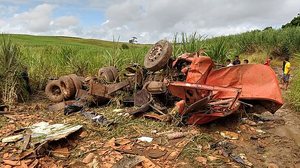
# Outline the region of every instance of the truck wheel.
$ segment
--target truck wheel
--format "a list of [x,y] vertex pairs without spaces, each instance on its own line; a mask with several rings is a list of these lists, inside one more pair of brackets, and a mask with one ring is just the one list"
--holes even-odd
[[144,60],[144,64],[145,68],[149,70],[154,72],[162,69],[168,62],[172,54],[172,46],[168,41],[164,40],[160,40],[151,48],[145,56]]
[[107,82],[111,83],[117,80],[118,78],[118,71],[115,67],[111,66],[109,67],[104,67],[99,69],[98,73],[98,77],[103,77],[106,81]]
[[54,102],[59,102],[63,101],[64,97],[63,93],[62,92],[62,88],[61,90],[60,84],[58,80],[53,80],[48,82],[45,89],[45,93],[49,100],[50,100]]
[[70,77],[74,84],[76,91],[77,94],[78,90],[82,88],[83,82],[76,74],[69,74],[71,75],[67,75]]
[[68,76],[63,76],[59,78],[59,81],[61,89],[65,99],[69,99],[75,96],[76,90],[74,83],[70,77]]

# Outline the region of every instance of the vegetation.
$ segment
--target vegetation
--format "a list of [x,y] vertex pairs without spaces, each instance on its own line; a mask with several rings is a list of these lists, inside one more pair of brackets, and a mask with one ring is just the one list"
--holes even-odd
[[[63,75],[73,73],[84,76],[89,75],[94,75],[100,67],[107,66],[117,66],[120,70],[132,63],[137,63],[142,64],[144,56],[150,47],[150,45],[133,44],[116,42],[108,42],[100,40],[85,39],[65,37],[32,36],[28,35],[4,35],[2,39],[9,38],[16,44],[9,43],[14,47],[15,53],[10,53],[16,56],[16,65],[21,68],[12,68],[18,71],[27,67],[30,78],[31,85],[34,90],[39,90],[44,88],[49,78],[56,78]],[[251,62],[264,60],[267,55],[272,55],[280,59],[291,55],[296,52],[300,51],[300,27],[289,27],[277,30],[273,29],[267,29],[262,31],[258,30],[248,32],[235,35],[217,37],[208,39],[195,33],[191,35],[182,34],[174,36],[173,45],[173,55],[177,56],[185,52],[195,52],[202,48],[206,51],[207,55],[211,56],[215,61],[221,64],[228,58],[233,59],[235,55],[259,53],[265,53],[265,57],[261,59],[261,55]]]
[[299,27],[300,25],[300,14],[299,14],[291,20],[292,21],[284,25],[282,25],[283,30],[284,28],[293,27]]
[[288,91],[287,91],[286,95],[288,102],[289,105],[296,111],[300,112],[300,69],[298,68],[300,65],[300,54],[294,54],[294,56],[295,56],[291,62],[293,68],[291,72],[292,73],[291,84]]
[[25,81],[23,81],[23,74],[24,68],[21,62],[21,56],[20,49],[17,45],[13,44],[11,40],[3,38],[0,49],[0,79],[1,77],[0,84],[0,100],[6,104],[12,104],[16,102],[18,100],[24,100],[27,98],[28,94],[26,90],[25,83]]

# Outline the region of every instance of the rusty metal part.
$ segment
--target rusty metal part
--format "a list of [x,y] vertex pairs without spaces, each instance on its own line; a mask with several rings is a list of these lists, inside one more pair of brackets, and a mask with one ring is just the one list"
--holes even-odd
[[143,89],[135,93],[134,98],[134,106],[139,107],[140,107],[145,104],[151,100],[152,100],[151,96],[147,91],[146,89]]
[[102,77],[107,81],[105,82],[111,83],[118,80],[118,70],[113,66],[109,66],[111,67],[104,67],[99,69],[98,73],[98,77]]
[[126,70],[127,72],[123,75],[127,77],[126,79],[129,83],[129,84],[133,90],[135,90],[141,88],[142,88],[143,85],[145,81],[144,80],[144,69],[138,64],[135,64],[131,65],[127,67],[126,66]]
[[129,82],[127,81],[123,81],[119,83],[111,84],[107,85],[107,94],[110,95],[125,87],[129,85]]
[[197,101],[191,105],[184,111],[183,110],[182,115],[192,112],[194,112],[198,110],[198,111],[204,107],[207,106],[208,102],[209,102],[210,98],[208,95],[207,97],[205,97]]
[[94,81],[90,81],[89,85],[89,89],[88,93],[92,95],[103,97],[107,97],[108,95],[107,96],[108,91],[107,86],[103,85],[105,84],[95,83]]
[[166,84],[162,82],[154,81],[151,81],[147,82],[144,86],[147,90],[149,92],[152,94],[161,94],[166,92],[167,91]]
[[88,91],[81,89],[79,89],[76,94],[75,97],[75,98],[80,99],[87,95],[88,93]]
[[149,50],[144,59],[144,64],[145,68],[151,71],[157,71],[163,68],[168,62],[172,54],[172,46],[169,42],[165,40],[160,40],[162,41],[159,41]]
[[56,111],[63,110],[64,109],[66,105],[68,105],[76,103],[76,101],[74,100],[68,100],[70,101],[66,101],[54,104],[55,105],[51,105],[48,107],[49,111]]
[[98,83],[96,83],[92,80],[90,80],[89,85],[88,97],[87,95],[84,101],[88,102],[92,102],[98,104],[104,104],[108,102],[111,98],[112,97],[107,94],[108,90],[106,85]]
[[161,115],[151,112],[153,113],[149,113],[142,115],[146,118],[150,118],[165,122],[169,122],[173,119],[172,118],[169,114],[161,114]]

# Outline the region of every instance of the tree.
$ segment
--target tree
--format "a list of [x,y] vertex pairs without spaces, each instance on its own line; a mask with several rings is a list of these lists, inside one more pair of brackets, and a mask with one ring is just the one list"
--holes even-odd
[[130,43],[134,44],[138,42],[137,39],[137,37],[133,37],[129,40],[129,44]]
[[273,29],[270,25],[269,27],[264,28],[264,31],[268,30],[272,30]]
[[282,27],[283,29],[289,27],[296,27],[300,26],[300,13],[297,13],[299,14],[295,17],[288,23],[284,25],[282,25]]

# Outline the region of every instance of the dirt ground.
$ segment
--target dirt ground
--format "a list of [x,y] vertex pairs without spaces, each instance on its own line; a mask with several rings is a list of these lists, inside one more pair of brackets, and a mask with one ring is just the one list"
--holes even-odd
[[[14,134],[14,131],[42,121],[52,123],[64,123],[79,124],[83,125],[83,129],[61,140],[50,142],[42,154],[35,154],[35,148],[30,146],[24,150],[19,150],[23,143],[22,140],[11,143],[0,143],[0,158],[1,167],[127,167],[240,167],[300,167],[300,114],[290,110],[288,107],[284,106],[273,115],[267,112],[259,116],[259,117],[244,113],[233,115],[203,126],[187,126],[177,127],[170,123],[165,123],[142,118],[133,118],[126,113],[127,109],[120,109],[116,110],[110,106],[106,107],[89,109],[110,119],[116,119],[116,124],[112,126],[106,127],[100,126],[93,123],[77,113],[71,115],[65,116],[62,111],[52,112],[48,110],[49,103],[43,96],[35,97],[30,103],[15,105],[8,114],[0,114],[0,139]],[[184,133],[185,136],[173,139],[167,136],[175,132]],[[154,138],[151,142],[145,142],[137,139],[143,136]],[[220,135],[226,131],[227,138]]]

